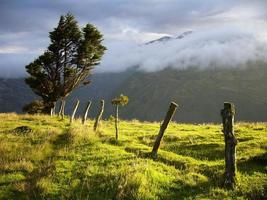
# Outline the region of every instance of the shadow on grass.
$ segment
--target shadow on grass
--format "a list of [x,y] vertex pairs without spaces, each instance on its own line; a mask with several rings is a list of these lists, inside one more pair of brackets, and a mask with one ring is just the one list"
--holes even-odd
[[[51,139],[50,143],[52,144],[52,149],[51,153],[47,155],[44,159],[41,160],[36,163],[36,167],[32,172],[27,175],[26,174],[25,185],[25,189],[21,191],[19,191],[15,189],[11,192],[14,194],[9,197],[12,199],[43,199],[42,195],[42,191],[38,186],[37,184],[40,179],[47,176],[52,173],[55,169],[54,158],[58,150],[59,150],[70,143],[71,141],[71,137],[69,131],[69,129],[66,129],[63,133],[56,136],[55,138]],[[17,185],[17,182],[13,183]]]
[[213,161],[218,160],[224,159],[224,146],[216,143],[211,143],[207,144],[203,144],[181,145],[175,146],[177,145],[172,145],[164,147],[164,150],[170,151],[172,152],[180,155],[192,157],[196,159]]
[[250,159],[243,161],[239,161],[237,164],[237,169],[242,172],[245,173],[252,175],[255,172],[267,173],[267,153],[266,153],[253,157],[250,158]]

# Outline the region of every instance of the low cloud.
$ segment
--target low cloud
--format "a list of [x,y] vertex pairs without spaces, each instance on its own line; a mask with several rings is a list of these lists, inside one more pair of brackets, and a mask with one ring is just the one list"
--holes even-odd
[[115,43],[107,44],[109,49],[103,60],[102,64],[96,71],[100,72],[107,71],[121,71],[137,65],[139,70],[150,72],[161,70],[167,67],[171,67],[177,69],[181,69],[192,66],[196,66],[201,68],[214,67],[230,67],[245,66],[248,61],[267,61],[267,30],[261,27],[267,27],[266,23],[262,22],[255,25],[235,24],[219,27],[215,26],[201,30],[193,31],[193,33],[181,39],[173,39],[163,42],[157,42],[147,45],[141,45],[130,43]]
[[[231,67],[245,64],[248,60],[266,59],[266,31],[263,27],[267,27],[267,1],[261,0],[204,0],[200,1],[192,0],[102,0],[75,0],[61,1],[29,0],[19,1],[1,0],[0,13],[0,77],[10,77],[25,76],[25,65],[37,58],[49,45],[48,33],[58,24],[59,16],[69,11],[73,13],[81,25],[89,22],[97,26],[104,36],[108,48],[101,65],[96,67],[96,72],[115,71],[121,71],[133,66],[139,66],[139,70],[152,71],[164,69],[165,67],[182,68],[192,65],[196,65],[200,67],[205,67],[218,65]],[[142,45],[147,42],[165,36],[176,36],[184,31],[193,29],[194,33],[181,40],[173,40],[163,43],[156,43],[149,45]]]

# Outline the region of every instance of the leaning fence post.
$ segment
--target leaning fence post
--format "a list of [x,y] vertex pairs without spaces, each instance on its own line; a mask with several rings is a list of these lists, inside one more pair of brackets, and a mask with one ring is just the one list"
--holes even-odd
[[87,105],[83,116],[82,123],[83,124],[85,124],[87,118],[88,112],[90,108],[91,104],[91,101],[89,101]]
[[94,131],[96,131],[98,127],[100,121],[102,117],[104,110],[104,100],[101,100],[100,103],[101,103],[98,115],[97,115],[94,125]]
[[72,123],[74,119],[76,112],[80,102],[78,101],[80,100],[77,100],[73,110],[72,115],[70,119],[70,123]]
[[221,111],[222,122],[223,124],[223,128],[222,132],[224,133],[225,145],[225,179],[224,183],[225,187],[232,189],[235,187],[236,179],[235,181],[236,161],[236,150],[237,140],[234,134],[234,121],[235,109],[234,104],[228,102],[224,102],[224,107]]
[[172,102],[171,103],[169,109],[161,126],[157,137],[154,144],[152,152],[151,151],[152,158],[156,159],[157,157],[157,152],[160,145],[161,140],[167,127],[173,116],[178,106],[176,103]]

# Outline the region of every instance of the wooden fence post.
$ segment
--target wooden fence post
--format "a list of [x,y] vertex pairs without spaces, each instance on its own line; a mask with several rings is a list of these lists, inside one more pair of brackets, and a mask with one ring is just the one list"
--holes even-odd
[[116,105],[115,108],[116,109],[115,112],[115,125],[116,137],[116,141],[118,141],[118,136],[119,132],[118,127],[119,119],[118,108],[119,110],[119,105]]
[[90,102],[89,100],[85,110],[82,121],[82,124],[86,124],[85,123],[87,119],[88,112],[90,108],[91,104],[91,100]]
[[151,151],[152,158],[156,159],[157,157],[158,148],[159,148],[161,140],[163,137],[165,131],[175,112],[178,106],[176,103],[172,102],[171,103],[169,109],[161,126],[157,137],[154,144],[152,152]]
[[236,166],[236,150],[237,140],[234,134],[234,121],[235,109],[234,104],[228,102],[224,102],[224,107],[221,111],[222,122],[223,124],[223,128],[222,132],[224,133],[225,145],[225,177],[224,186],[227,188],[233,189],[235,186],[236,180],[235,176]]
[[101,100],[100,103],[101,103],[98,115],[96,118],[94,125],[94,131],[96,131],[98,127],[100,121],[102,117],[104,110],[104,100]]
[[72,115],[70,119],[70,123],[74,122],[73,121],[77,110],[80,102],[78,101],[80,100],[77,100],[73,110]]

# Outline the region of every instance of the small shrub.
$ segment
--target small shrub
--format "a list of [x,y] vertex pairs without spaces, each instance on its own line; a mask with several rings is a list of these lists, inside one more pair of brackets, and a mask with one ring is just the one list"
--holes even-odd
[[45,108],[44,102],[41,100],[36,100],[28,104],[23,107],[23,112],[30,114],[39,114],[44,112]]

